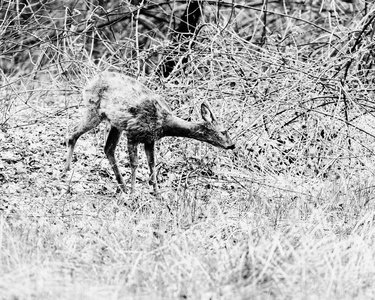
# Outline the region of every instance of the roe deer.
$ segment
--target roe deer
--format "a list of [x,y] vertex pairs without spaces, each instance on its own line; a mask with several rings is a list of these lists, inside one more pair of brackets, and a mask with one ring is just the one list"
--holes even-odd
[[114,153],[122,131],[126,132],[131,172],[131,195],[135,189],[136,171],[138,164],[138,144],[143,143],[150,170],[150,182],[153,186],[155,194],[159,194],[154,167],[155,163],[154,145],[156,141],[166,136],[187,137],[206,142],[225,149],[234,149],[235,145],[226,131],[220,127],[207,104],[203,103],[201,107],[201,114],[204,122],[196,123],[186,121],[172,114],[171,110],[163,99],[137,80],[119,73],[107,71],[100,73],[89,82],[83,92],[83,96],[85,103],[85,116],[77,126],[74,132],[67,141],[68,150],[65,171],[69,170],[75,145],[79,137],[86,132],[95,127],[103,120],[108,120],[111,126],[105,146],[104,151],[112,167],[117,180],[122,190],[126,192],[125,184],[117,164]]

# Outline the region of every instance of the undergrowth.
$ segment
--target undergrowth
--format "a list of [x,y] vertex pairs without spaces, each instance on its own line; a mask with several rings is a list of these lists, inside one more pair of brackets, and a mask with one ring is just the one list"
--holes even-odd
[[[141,30],[152,27],[142,16],[141,4],[128,3],[134,17],[132,26],[121,31],[115,22],[111,28],[106,26],[118,15],[106,11],[88,10],[89,22],[76,24],[75,30],[67,30],[63,40],[51,39],[26,59],[23,53],[10,55],[10,43],[3,44],[0,102],[0,299],[370,299],[374,298],[374,184],[373,59],[373,36],[374,4],[366,2],[345,3],[324,0],[319,7],[310,3],[311,11],[302,10],[299,3],[270,3],[267,8],[238,1],[231,7],[228,3],[219,8],[213,0],[201,5],[201,21],[184,41],[167,31],[162,22],[152,33]],[[65,140],[80,117],[81,91],[88,79],[99,71],[109,69],[134,76],[161,95],[179,117],[195,121],[199,119],[199,104],[208,101],[216,116],[236,142],[236,150],[226,151],[192,140],[166,137],[157,144],[157,168],[162,200],[155,199],[148,184],[148,168],[142,152],[137,182],[137,207],[121,205],[130,201],[129,195],[120,193],[103,149],[109,126],[105,124],[79,138],[70,174],[62,173],[66,153]],[[21,9],[16,13],[8,9],[10,20],[0,14],[5,21],[0,24],[9,39],[21,37],[25,32],[15,33],[14,28],[30,29],[21,19]],[[116,149],[123,176],[130,177],[125,136]],[[169,76],[161,76],[160,66],[173,57],[175,62]],[[46,10],[33,11],[33,27]],[[58,25],[57,10],[45,20]],[[16,71],[17,59],[25,59],[25,64]],[[174,13],[182,11],[182,3],[176,1]],[[38,27],[33,37],[42,41]],[[167,42],[159,39],[161,34],[172,38]],[[152,1],[148,9],[161,8]],[[118,6],[118,13],[123,12],[128,7]],[[111,29],[118,40],[111,41]],[[301,11],[297,18],[292,9]],[[98,49],[104,52],[99,58]]]

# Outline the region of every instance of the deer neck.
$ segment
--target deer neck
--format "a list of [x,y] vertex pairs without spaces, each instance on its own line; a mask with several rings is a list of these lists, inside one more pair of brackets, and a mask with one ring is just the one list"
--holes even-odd
[[170,116],[165,120],[165,124],[163,124],[163,136],[167,136],[186,137],[200,140],[204,139],[201,133],[201,124],[187,121],[175,116]]

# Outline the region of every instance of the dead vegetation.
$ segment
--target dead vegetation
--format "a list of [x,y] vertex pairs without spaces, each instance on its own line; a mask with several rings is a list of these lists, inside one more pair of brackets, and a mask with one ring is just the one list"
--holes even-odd
[[[370,1],[255,1],[112,1],[108,4],[101,1],[58,1],[1,1],[0,14],[1,83],[0,100],[0,299],[157,299],[174,298],[189,299],[370,299],[374,297],[374,196],[374,31],[375,5]],[[137,179],[138,207],[131,209],[118,205],[119,200],[129,201],[129,195],[120,193],[102,149],[109,128],[104,125],[82,137],[77,145],[73,170],[66,178],[61,175],[66,152],[64,141],[79,117],[80,89],[93,74],[104,69],[116,70],[135,77],[163,96],[179,117],[193,121],[199,119],[199,105],[207,100],[236,142],[236,150],[226,152],[202,143],[185,139],[167,138],[158,142],[157,173],[163,202],[152,196],[144,154]],[[131,176],[125,142],[121,142],[116,152],[125,179]]]

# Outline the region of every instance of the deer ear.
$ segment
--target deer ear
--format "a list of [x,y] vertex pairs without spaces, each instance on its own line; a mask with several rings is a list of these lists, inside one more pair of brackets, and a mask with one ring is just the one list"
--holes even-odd
[[202,103],[201,108],[201,114],[203,119],[207,122],[211,123],[215,121],[216,120],[207,103]]

